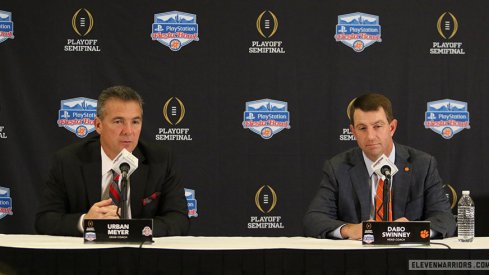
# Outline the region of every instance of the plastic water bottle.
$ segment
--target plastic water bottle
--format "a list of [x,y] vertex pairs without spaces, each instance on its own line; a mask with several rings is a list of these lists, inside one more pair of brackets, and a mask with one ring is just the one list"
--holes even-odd
[[457,219],[458,229],[458,240],[462,242],[472,242],[474,238],[475,216],[475,208],[474,203],[470,196],[470,191],[462,191],[462,196],[458,203],[458,215]]

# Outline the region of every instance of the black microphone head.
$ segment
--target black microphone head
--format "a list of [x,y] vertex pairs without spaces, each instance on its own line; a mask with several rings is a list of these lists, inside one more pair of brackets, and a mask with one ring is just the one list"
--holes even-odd
[[122,162],[124,163],[121,163],[119,167],[121,171],[122,172],[124,172],[128,173],[130,169],[130,165],[126,162]]
[[390,177],[391,175],[391,167],[387,165],[384,165],[381,169],[380,171],[382,172],[380,173],[387,177]]

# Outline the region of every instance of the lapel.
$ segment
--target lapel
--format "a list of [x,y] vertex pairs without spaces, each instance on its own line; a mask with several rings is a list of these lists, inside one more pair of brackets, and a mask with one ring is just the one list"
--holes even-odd
[[393,208],[393,219],[396,219],[405,216],[405,211],[410,189],[412,177],[412,169],[410,161],[410,156],[408,152],[405,147],[401,145],[396,143],[396,157],[395,164],[399,170],[397,174],[393,178],[392,194]]
[[368,172],[360,149],[358,147],[358,150],[354,150],[351,162],[352,167],[349,172],[353,188],[357,196],[358,200],[360,204],[361,212],[360,220],[369,220],[370,214],[370,202],[369,177]]
[[86,152],[81,152],[86,154],[83,160],[82,169],[83,180],[87,191],[88,206],[87,210],[95,203],[101,201],[101,161],[100,142],[98,138],[91,142],[87,143]]
[[133,218],[141,217],[142,205],[142,201],[144,197],[144,194],[146,186],[149,168],[149,166],[146,161],[145,157],[141,151],[139,144],[132,154],[138,158],[138,167],[133,173],[130,178],[130,190],[131,213]]

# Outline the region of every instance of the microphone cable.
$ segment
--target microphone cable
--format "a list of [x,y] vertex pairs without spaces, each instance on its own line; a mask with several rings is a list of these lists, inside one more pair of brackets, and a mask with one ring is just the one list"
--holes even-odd
[[453,249],[448,245],[443,243],[437,242],[430,242],[430,246],[432,244],[444,246],[450,250],[451,249]]

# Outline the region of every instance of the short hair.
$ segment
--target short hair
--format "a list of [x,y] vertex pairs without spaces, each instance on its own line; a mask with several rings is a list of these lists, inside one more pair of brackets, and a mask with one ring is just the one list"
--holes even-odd
[[381,106],[384,110],[389,123],[394,119],[393,114],[391,101],[388,98],[381,94],[374,93],[370,93],[358,97],[354,99],[352,103],[351,102],[348,111],[348,113],[350,120],[351,125],[354,125],[354,113],[357,108],[365,112],[378,110]]
[[141,96],[137,92],[131,88],[126,86],[114,86],[106,89],[102,91],[98,98],[96,113],[97,113],[97,117],[102,118],[104,114],[106,102],[111,99],[118,99],[124,101],[134,101],[138,102],[142,113],[143,111],[143,100]]

